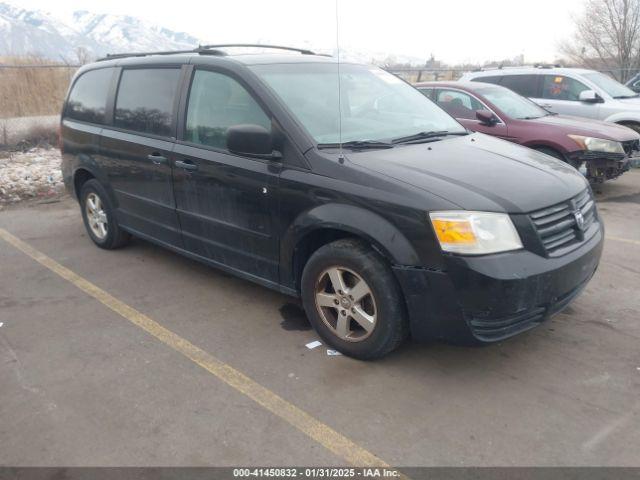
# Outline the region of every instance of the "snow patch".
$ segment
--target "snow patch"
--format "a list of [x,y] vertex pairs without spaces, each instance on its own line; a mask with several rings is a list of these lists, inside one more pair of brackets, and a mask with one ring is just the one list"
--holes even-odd
[[35,148],[22,153],[0,153],[0,205],[12,203],[31,198],[45,198],[60,195],[64,189],[61,170],[61,158],[59,150],[55,149]]

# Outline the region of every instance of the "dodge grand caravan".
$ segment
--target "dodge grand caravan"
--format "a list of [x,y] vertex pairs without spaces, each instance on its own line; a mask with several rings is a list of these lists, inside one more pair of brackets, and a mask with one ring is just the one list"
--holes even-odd
[[535,327],[570,303],[592,277],[600,259],[604,231],[587,181],[574,168],[539,152],[478,133],[471,133],[416,89],[376,67],[344,63],[300,49],[299,54],[230,55],[227,48],[208,46],[190,52],[117,55],[81,68],[74,78],[63,110],[61,128],[62,169],[66,186],[77,197],[88,234],[98,248],[121,248],[132,235],[301,299],[309,320],[326,343],[348,355],[364,359],[384,356],[408,337],[480,344],[498,341]]

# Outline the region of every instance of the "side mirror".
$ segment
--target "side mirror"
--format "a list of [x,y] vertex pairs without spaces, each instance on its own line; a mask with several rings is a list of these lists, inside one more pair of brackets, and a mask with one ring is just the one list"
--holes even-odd
[[262,126],[250,124],[236,125],[228,128],[226,134],[227,149],[233,153],[252,157],[267,158],[275,159],[280,157],[273,149],[273,139],[271,133]]
[[591,90],[585,90],[579,93],[579,101],[586,103],[598,103],[602,102],[602,99],[595,91]]
[[499,122],[495,115],[491,112],[487,110],[477,110],[476,113],[476,118],[483,124],[490,126],[492,126]]

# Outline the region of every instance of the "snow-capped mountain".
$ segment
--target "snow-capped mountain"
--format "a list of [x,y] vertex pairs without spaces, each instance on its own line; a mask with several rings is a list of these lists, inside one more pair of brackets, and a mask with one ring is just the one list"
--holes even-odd
[[92,57],[102,56],[108,53],[139,51],[185,49],[196,47],[200,42],[196,38],[186,33],[177,32],[147,23],[135,17],[93,13],[86,11],[76,11],[66,20],[41,11],[28,10],[0,2],[0,56],[36,55],[57,60],[64,60],[72,63],[78,60],[78,52],[81,47]]
[[105,44],[110,52],[145,51],[181,49],[193,48],[199,44],[198,39],[185,33],[172,31],[168,29],[148,24],[135,17],[92,13],[87,11],[78,11],[73,13],[73,24],[82,36],[98,44]]
[[[46,12],[26,9],[0,1],[0,57],[33,55],[71,63],[95,59],[109,53],[175,50],[195,48],[198,44],[215,43],[226,43],[221,37],[211,41],[202,41],[187,33],[173,31],[164,27],[152,25],[138,18],[122,15],[103,14],[86,11],[76,11],[65,17],[57,17]],[[419,65],[424,65],[424,59],[386,52],[376,52],[351,46],[345,46],[340,49],[340,58],[346,61],[379,64],[397,63]],[[326,53],[336,56],[338,52],[334,45],[313,45],[308,41],[295,41],[293,46],[310,49],[319,53]],[[246,43],[282,43],[266,38],[256,38],[247,31]]]

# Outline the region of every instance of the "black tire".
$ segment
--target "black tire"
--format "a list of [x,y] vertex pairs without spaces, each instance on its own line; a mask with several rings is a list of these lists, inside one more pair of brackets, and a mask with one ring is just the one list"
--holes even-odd
[[[310,258],[305,266],[301,281],[302,301],[309,320],[325,343],[342,353],[351,357],[364,360],[382,357],[400,346],[408,335],[408,323],[403,295],[389,265],[383,257],[363,242],[356,239],[342,239],[326,245],[317,250]],[[364,300],[375,306],[375,323],[372,331],[363,333],[364,338],[359,340],[344,340],[326,323],[327,310],[317,307],[316,294],[322,280],[333,267],[349,270],[344,275],[351,276],[356,282],[364,279],[371,295]],[[359,324],[348,314],[349,324],[359,328]],[[341,305],[335,307],[335,317],[339,318]],[[344,307],[351,311],[350,307]]]
[[[95,178],[84,182],[80,191],[80,206],[85,227],[89,236],[98,247],[105,249],[115,249],[124,246],[130,239],[131,235],[120,228],[115,217],[114,209],[107,193],[102,185]],[[87,202],[91,195],[97,196],[101,203],[102,210],[106,216],[106,234],[102,238],[96,234],[90,225],[90,221],[87,206]]]

